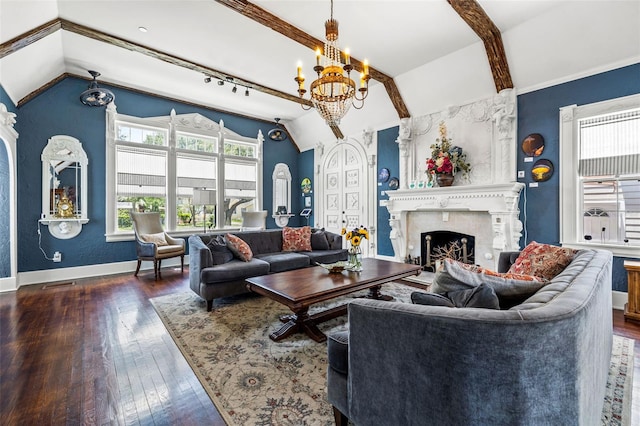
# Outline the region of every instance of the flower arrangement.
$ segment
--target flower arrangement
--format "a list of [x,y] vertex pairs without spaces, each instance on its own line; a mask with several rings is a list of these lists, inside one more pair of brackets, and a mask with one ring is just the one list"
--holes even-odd
[[440,138],[436,138],[436,143],[430,146],[431,152],[431,157],[426,159],[426,172],[431,183],[437,174],[450,174],[455,175],[457,171],[462,171],[464,177],[468,177],[468,173],[472,170],[470,164],[466,162],[466,155],[460,147],[451,145],[451,139],[447,138],[447,129],[444,122],[440,122],[439,127]]
[[350,245],[349,252],[349,264],[351,265],[350,269],[354,271],[358,271],[362,270],[361,257],[361,250],[360,245],[363,239],[369,239],[369,233],[367,229],[361,225],[360,227],[349,231],[345,228],[342,228],[341,235],[344,235]]

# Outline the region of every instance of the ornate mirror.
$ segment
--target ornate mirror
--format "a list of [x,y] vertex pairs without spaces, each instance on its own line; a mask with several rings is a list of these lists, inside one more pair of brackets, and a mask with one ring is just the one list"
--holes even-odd
[[291,213],[291,182],[292,178],[288,165],[283,163],[279,163],[275,165],[272,177],[273,183],[273,214],[272,216],[279,227],[283,227],[288,224],[289,218],[293,216]]

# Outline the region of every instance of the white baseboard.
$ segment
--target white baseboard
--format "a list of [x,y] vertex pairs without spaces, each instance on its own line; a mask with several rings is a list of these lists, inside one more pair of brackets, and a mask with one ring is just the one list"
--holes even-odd
[[612,291],[612,304],[614,309],[619,310],[624,310],[624,307],[628,300],[628,293],[624,292],[616,291]]
[[0,293],[10,291],[15,291],[17,288],[17,281],[15,277],[10,277],[6,278],[0,278]]
[[[18,286],[38,284],[68,280],[87,278],[125,273],[133,273],[137,265],[137,260],[120,262],[105,264],[90,265],[77,267],[33,271],[18,273]],[[163,259],[162,265],[171,267],[180,266],[180,258]],[[143,262],[141,270],[148,271],[153,269],[152,262]],[[189,264],[189,255],[185,256],[185,265]],[[13,290],[17,289],[14,286]]]

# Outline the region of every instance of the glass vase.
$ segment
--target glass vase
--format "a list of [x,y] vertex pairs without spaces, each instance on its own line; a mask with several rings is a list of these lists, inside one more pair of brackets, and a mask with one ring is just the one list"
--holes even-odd
[[349,250],[348,262],[349,264],[349,270],[353,271],[358,272],[362,271],[362,254],[360,246],[352,246]]

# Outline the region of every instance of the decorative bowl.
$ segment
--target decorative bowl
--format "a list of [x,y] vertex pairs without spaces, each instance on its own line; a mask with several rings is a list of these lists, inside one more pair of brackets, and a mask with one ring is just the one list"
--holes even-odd
[[341,261],[339,262],[329,264],[317,263],[316,262],[317,265],[322,267],[329,271],[329,273],[340,273],[346,269],[348,265],[348,262]]

